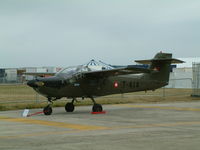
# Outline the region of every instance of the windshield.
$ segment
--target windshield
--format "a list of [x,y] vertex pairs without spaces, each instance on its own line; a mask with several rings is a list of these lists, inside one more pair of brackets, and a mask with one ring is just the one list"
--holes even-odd
[[90,70],[92,69],[90,69],[86,66],[75,66],[73,67],[68,67],[62,70],[56,74],[56,76],[71,77],[75,74],[82,72],[92,71]]
[[[87,65],[83,65],[68,67],[63,69],[56,74],[56,76],[64,77],[65,78],[69,78],[76,74],[83,72],[97,71],[100,70],[108,70],[113,69],[113,67],[104,65],[103,63],[103,65],[95,64],[85,64]],[[92,63],[94,63],[94,60],[92,60]]]

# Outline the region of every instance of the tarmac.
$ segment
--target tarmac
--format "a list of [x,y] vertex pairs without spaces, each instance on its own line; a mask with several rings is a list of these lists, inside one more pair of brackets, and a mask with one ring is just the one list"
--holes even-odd
[[[105,114],[90,114],[92,106],[84,106],[76,107],[74,113],[66,113],[64,108],[53,108],[53,114],[50,116],[46,116],[42,114],[38,114],[30,117],[22,117],[23,110],[11,111],[4,111],[0,112],[0,150],[56,150],[54,149],[65,150],[132,150],[136,149],[143,150],[186,150],[190,149],[195,150],[200,150],[200,102],[183,102],[181,103],[169,103],[147,104],[127,104],[105,105],[103,107],[106,112]],[[32,114],[42,111],[42,109],[33,109],[29,111]]]

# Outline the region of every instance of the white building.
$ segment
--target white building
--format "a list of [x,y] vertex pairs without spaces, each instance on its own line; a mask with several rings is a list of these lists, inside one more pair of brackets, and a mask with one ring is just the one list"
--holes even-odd
[[170,88],[192,88],[193,77],[193,73],[192,64],[195,62],[196,63],[200,62],[200,57],[195,57],[197,58],[178,58],[181,60],[185,61],[185,63],[179,64],[177,64],[177,68],[175,68],[174,67],[173,72],[170,73],[170,76],[169,85],[165,87]]

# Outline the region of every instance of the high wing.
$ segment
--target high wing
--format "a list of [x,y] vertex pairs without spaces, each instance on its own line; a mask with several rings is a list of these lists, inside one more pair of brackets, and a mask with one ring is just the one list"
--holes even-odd
[[41,72],[25,72],[22,74],[26,75],[37,76],[41,77],[42,76],[53,76],[57,73],[53,73]]
[[85,76],[86,77],[107,77],[111,76],[124,75],[132,74],[145,73],[150,73],[154,70],[147,69],[134,67],[128,66],[126,67],[120,68],[108,70],[90,71],[92,72],[82,72],[81,74]]

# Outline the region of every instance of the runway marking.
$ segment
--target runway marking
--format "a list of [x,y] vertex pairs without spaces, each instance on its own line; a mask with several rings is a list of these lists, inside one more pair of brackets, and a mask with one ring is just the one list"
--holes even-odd
[[54,131],[50,132],[40,132],[34,133],[20,134],[16,135],[4,136],[0,136],[0,139],[12,139],[19,138],[34,137],[39,136],[54,135],[63,134],[72,133],[76,133],[84,131],[82,130],[72,130],[68,131],[58,131],[52,132]]
[[[103,130],[110,130],[127,129],[131,129],[142,128],[146,128],[163,127],[172,127],[181,126],[196,125],[200,125],[200,121],[194,121],[190,122],[181,122],[171,123],[149,124],[145,124],[129,126],[118,126],[108,127]],[[34,133],[22,134],[6,136],[0,136],[0,139],[13,139],[22,138],[33,137],[40,136],[55,135],[68,134],[72,133],[76,133],[88,131],[89,130],[72,130],[68,131],[64,131],[42,132]],[[98,130],[97,128],[96,132]]]
[[183,122],[169,123],[151,124],[138,125],[128,126],[117,126],[111,128],[113,129],[123,129],[138,128],[143,128],[158,127],[170,127],[181,126],[196,125],[200,125],[200,121],[195,121],[191,122]]
[[125,104],[119,104],[115,106],[120,106],[118,105],[132,108],[154,108],[158,109],[171,110],[186,111],[200,111],[200,108],[194,108],[184,107],[180,107],[166,106],[153,106],[139,105]]
[[98,130],[107,129],[106,127],[100,126],[87,125],[75,124],[60,122],[51,121],[37,120],[25,118],[16,118],[6,117],[0,116],[0,120],[10,122],[16,122],[30,124],[34,124],[48,126],[63,128],[71,129],[82,130]]
[[59,131],[45,132],[30,133],[24,134],[13,135],[7,136],[0,136],[0,139],[16,139],[20,138],[35,137],[39,136],[54,135],[67,134],[68,132],[68,134],[72,133],[76,133],[84,131],[82,130],[71,130],[69,131]]

